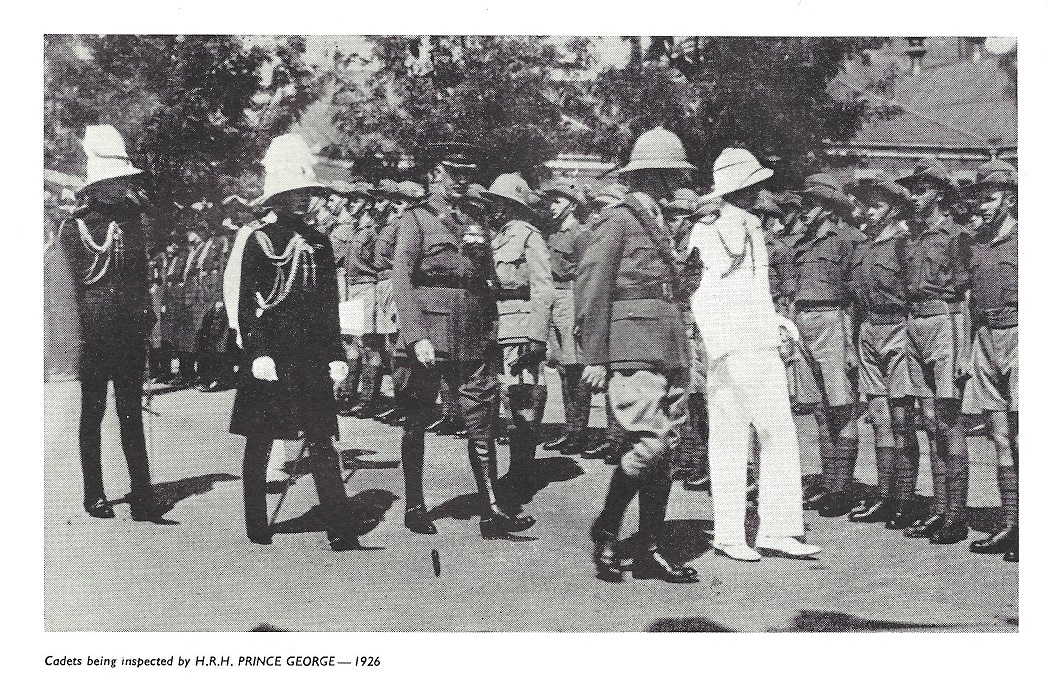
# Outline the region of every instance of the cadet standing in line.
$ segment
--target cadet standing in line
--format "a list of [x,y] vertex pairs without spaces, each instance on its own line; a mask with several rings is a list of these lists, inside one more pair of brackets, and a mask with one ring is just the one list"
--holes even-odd
[[807,177],[803,191],[805,231],[793,245],[796,285],[793,299],[794,321],[809,354],[813,370],[822,377],[828,438],[821,441],[822,483],[828,494],[820,498],[814,506],[822,516],[834,517],[848,514],[857,504],[851,489],[857,455],[858,434],[852,418],[855,396],[849,370],[857,366],[846,308],[849,302],[847,287],[853,242],[842,218],[851,212],[852,204],[835,177],[822,173]]
[[497,306],[489,285],[495,274],[488,232],[473,223],[458,207],[478,166],[473,156],[480,152],[470,144],[446,143],[430,149],[439,160],[435,168],[436,191],[399,217],[393,265],[393,290],[397,307],[399,332],[394,369],[396,404],[405,416],[401,446],[406,496],[405,524],[412,532],[430,534],[438,532],[425,507],[423,484],[425,429],[433,417],[441,381],[448,383],[451,394],[456,397],[468,431],[468,454],[479,492],[485,497],[480,524],[481,535],[487,539],[509,538],[511,534],[531,527],[536,520],[505,513],[497,490],[497,457],[491,424],[498,393],[498,381],[488,355],[497,348]]
[[231,229],[222,223],[224,213],[231,204],[222,206],[211,215],[211,222],[208,226],[210,232],[196,265],[199,294],[203,315],[196,337],[196,356],[199,360],[199,366],[197,389],[206,392],[224,391],[231,388],[231,364],[226,368],[229,326],[223,303],[222,288],[222,276],[231,246]]
[[1003,553],[1006,561],[1018,561],[1018,400],[1019,378],[1018,353],[1018,263],[1017,176],[1015,167],[995,160],[978,168],[977,181],[967,191],[978,203],[982,224],[973,246],[970,264],[971,282],[970,306],[975,332],[971,377],[968,388],[972,410],[986,413],[989,418],[988,429],[998,457],[998,483],[1002,504],[1002,524],[989,537],[973,542],[969,549],[976,553]]
[[870,177],[855,183],[850,190],[866,208],[865,228],[868,240],[854,247],[850,284],[860,328],[858,336],[859,386],[869,402],[869,414],[874,433],[877,475],[877,495],[849,514],[849,520],[857,522],[886,522],[888,528],[903,529],[915,521],[912,505],[915,491],[918,454],[915,435],[910,428],[909,415],[911,387],[908,354],[906,271],[909,233],[904,222],[914,211],[913,198],[904,187],[880,177]]
[[134,521],[157,520],[163,513],[154,496],[146,448],[141,405],[148,335],[154,322],[151,310],[145,222],[147,199],[129,178],[142,172],[130,163],[121,135],[111,125],[87,126],[82,144],[87,160],[86,184],[78,193],[78,209],[61,225],[59,238],[66,252],[76,290],[81,336],[80,366],[81,398],[79,444],[84,483],[84,510],[93,517],[112,518],[116,515],[105,493],[102,473],[101,426],[106,408],[108,383],[113,382],[122,449],[128,465],[131,492],[127,498]]
[[926,158],[917,163],[912,174],[896,181],[912,191],[917,215],[909,222],[912,239],[908,252],[907,283],[911,314],[908,325],[910,342],[910,370],[913,396],[918,397],[930,446],[930,456],[933,475],[933,514],[914,525],[905,534],[910,537],[928,537],[932,543],[947,544],[963,541],[968,535],[966,504],[968,492],[969,458],[961,414],[962,390],[969,371],[961,362],[967,358],[963,301],[969,282],[969,236],[951,221],[946,211],[956,194],[957,186],[936,159]]
[[533,475],[532,465],[539,441],[546,400],[546,387],[541,381],[541,368],[545,359],[550,306],[555,297],[548,248],[540,230],[528,221],[539,219],[527,202],[530,190],[525,180],[516,173],[499,175],[484,196],[497,205],[499,228],[491,241],[497,287],[495,294],[498,312],[498,341],[500,345],[502,383],[506,388],[513,429],[509,437],[510,469],[505,478],[510,488],[519,489],[522,480]]
[[339,435],[332,387],[344,379],[348,370],[340,338],[336,269],[329,239],[316,229],[310,206],[313,195],[325,191],[313,173],[313,156],[305,142],[294,133],[274,138],[261,164],[265,167],[264,190],[257,204],[270,209],[273,220],[242,230],[233,249],[233,267],[225,271],[226,299],[238,301],[235,318],[237,339],[244,352],[229,431],[247,437],[242,469],[247,537],[256,544],[271,544],[273,532],[267,516],[266,471],[274,440],[305,437],[309,463],[320,503],[320,512],[332,550],[340,551],[359,548],[356,525],[348,502],[332,438]]
[[579,263],[581,290],[576,313],[586,364],[584,379],[594,391],[606,390],[615,418],[633,442],[614,470],[601,514],[592,525],[593,559],[600,580],[622,581],[622,570],[616,545],[624,514],[633,497],[638,496],[640,509],[638,541],[633,552],[633,571],[635,578],[655,578],[674,583],[697,582],[697,571],[662,555],[658,544],[663,528],[671,486],[668,457],[679,444],[680,429],[687,418],[685,405],[689,360],[689,346],[680,309],[674,299],[679,278],[674,246],[658,202],[671,199],[672,189],[694,167],[688,163],[682,142],[671,132],[659,127],[642,134],[636,141],[628,164],[620,170],[633,188],[620,205],[604,212]]
[[573,287],[578,265],[575,243],[583,228],[577,215],[583,208],[586,198],[570,184],[554,183],[544,188],[543,194],[550,202],[550,216],[554,228],[547,234],[553,284],[555,295],[549,311],[549,343],[552,361],[558,369],[561,382],[566,428],[559,438],[543,445],[547,450],[557,450],[564,455],[572,455],[582,452],[586,446],[586,435],[592,396],[581,381],[583,367],[574,338],[574,302]]

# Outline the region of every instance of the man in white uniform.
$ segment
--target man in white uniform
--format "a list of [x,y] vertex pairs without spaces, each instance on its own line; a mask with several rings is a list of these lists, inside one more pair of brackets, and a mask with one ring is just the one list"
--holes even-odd
[[796,540],[804,534],[800,464],[797,437],[790,407],[785,370],[779,355],[779,319],[770,295],[768,257],[762,223],[750,210],[756,202],[760,184],[774,173],[763,167],[749,151],[728,147],[714,163],[714,189],[708,198],[723,198],[716,221],[698,223],[693,229],[690,246],[698,248],[704,261],[703,282],[691,300],[693,314],[704,339],[707,356],[707,399],[710,429],[708,448],[714,506],[714,543],[717,553],[742,561],[758,561],[762,555],[746,544],[745,516],[750,427],[754,427],[761,445],[759,489],[759,528],[756,546],[770,554],[803,558],[818,554],[822,549]]

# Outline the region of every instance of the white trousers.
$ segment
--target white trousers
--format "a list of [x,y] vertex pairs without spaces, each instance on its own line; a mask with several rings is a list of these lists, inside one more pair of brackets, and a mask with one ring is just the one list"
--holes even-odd
[[716,544],[746,544],[745,516],[750,427],[754,427],[761,445],[759,487],[759,536],[802,536],[804,532],[802,501],[801,467],[797,436],[790,405],[785,371],[776,348],[765,348],[731,352],[708,363],[707,396],[710,429],[708,450],[714,511],[714,538]]

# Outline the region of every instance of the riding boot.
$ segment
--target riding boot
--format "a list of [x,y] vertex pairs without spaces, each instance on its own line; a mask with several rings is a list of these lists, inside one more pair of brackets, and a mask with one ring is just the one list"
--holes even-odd
[[658,462],[651,472],[646,472],[638,493],[639,501],[639,527],[637,549],[634,554],[633,565],[633,577],[641,579],[658,579],[671,583],[691,583],[697,581],[697,572],[692,568],[666,558],[661,552],[658,545],[663,529],[672,483],[666,466]]
[[535,524],[536,520],[529,516],[522,517],[505,513],[501,508],[497,495],[496,464],[490,462],[497,457],[487,440],[468,438],[468,454],[478,490],[486,499],[486,505],[480,523],[481,534],[484,539],[506,538],[509,534],[527,529]]
[[603,509],[591,527],[591,538],[594,542],[593,560],[597,571],[597,577],[605,581],[616,582],[622,580],[619,555],[616,549],[617,538],[622,525],[622,520],[628,506],[638,492],[642,482],[626,474],[622,467],[616,467],[613,473],[605,499]]
[[414,533],[429,534],[436,534],[438,530],[427,515],[424,497],[423,482],[425,443],[423,430],[403,430],[401,445],[401,456],[405,486],[405,526]]

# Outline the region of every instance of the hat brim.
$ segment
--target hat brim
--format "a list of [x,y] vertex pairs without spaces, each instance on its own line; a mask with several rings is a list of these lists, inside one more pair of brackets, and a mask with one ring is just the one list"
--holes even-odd
[[483,200],[489,203],[499,204],[512,207],[517,207],[531,215],[535,215],[535,210],[527,204],[515,198],[486,190],[480,193]]
[[897,178],[893,182],[911,191],[914,185],[923,182],[928,182],[935,185],[944,192],[952,195],[958,192],[958,188],[956,184],[949,179],[945,179],[930,173],[920,172]]
[[716,188],[701,201],[718,199],[724,196],[764,181],[768,179],[774,175],[774,170],[764,167],[760,167],[746,178],[743,182],[731,187],[724,186],[720,188]]
[[1017,189],[1017,184],[1011,180],[984,180],[972,183],[961,189],[960,194],[962,198],[969,198],[985,192],[992,188],[1007,189]]
[[80,189],[84,189],[97,183],[118,178],[134,176],[143,173],[144,171],[134,167],[130,166],[127,168],[109,172],[99,177],[86,179],[85,183]]
[[698,170],[695,166],[690,163],[681,161],[655,162],[647,161],[632,162],[621,168],[610,172],[614,174],[623,174],[635,171],[648,170]]
[[834,189],[822,186],[816,186],[811,188],[803,190],[798,193],[802,196],[836,205],[848,211],[852,210],[855,207],[852,201],[844,192],[839,192]]
[[274,191],[268,194],[264,194],[253,202],[252,204],[256,206],[264,206],[268,202],[285,193],[305,189],[317,190],[323,193],[329,192],[330,188],[318,182],[313,182],[282,188]]

